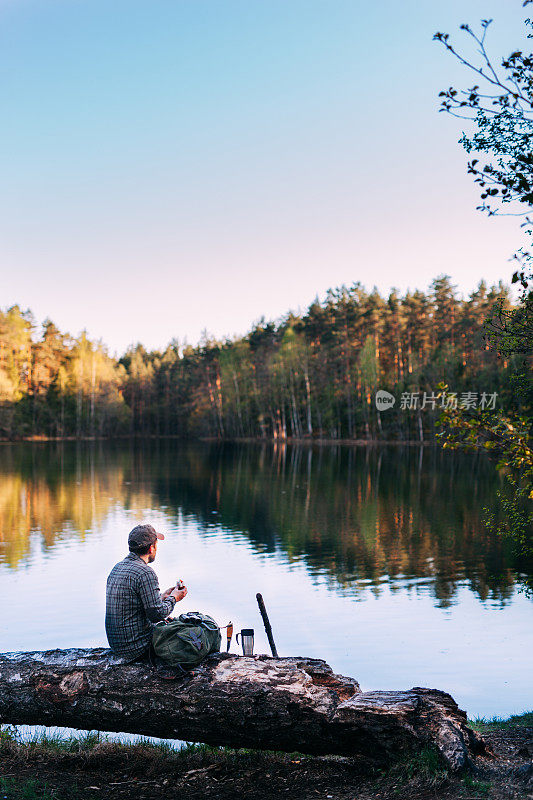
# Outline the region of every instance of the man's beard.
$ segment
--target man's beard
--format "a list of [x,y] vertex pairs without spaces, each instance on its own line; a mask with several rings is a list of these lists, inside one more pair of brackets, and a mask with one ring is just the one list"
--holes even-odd
[[155,559],[156,555],[154,554],[150,555],[149,554],[148,563],[152,563]]

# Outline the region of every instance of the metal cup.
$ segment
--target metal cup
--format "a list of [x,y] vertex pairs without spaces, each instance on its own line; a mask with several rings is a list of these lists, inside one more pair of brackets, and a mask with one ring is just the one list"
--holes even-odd
[[241,638],[241,644],[244,656],[253,656],[254,640],[254,629],[242,629],[236,636],[237,645],[239,642],[239,635]]

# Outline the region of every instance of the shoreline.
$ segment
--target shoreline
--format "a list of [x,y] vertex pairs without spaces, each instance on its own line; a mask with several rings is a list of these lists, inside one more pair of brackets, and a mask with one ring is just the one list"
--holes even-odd
[[141,436],[137,435],[103,436],[65,436],[59,437],[39,435],[16,438],[0,438],[0,445],[9,444],[63,442],[105,442],[128,441],[132,442],[153,441],[173,441],[187,444],[200,442],[214,444],[267,444],[279,446],[291,445],[296,446],[327,446],[338,445],[343,446],[374,447],[383,445],[392,446],[427,447],[440,445],[437,440],[407,440],[369,439],[299,438],[288,437],[283,439],[277,438],[248,437],[221,438],[204,436],[187,438],[171,435],[166,436],[156,435]]
[[334,800],[387,800],[400,797],[425,798],[438,795],[449,800],[489,797],[493,800],[506,800],[510,797],[524,797],[533,791],[533,711],[505,719],[469,720],[469,725],[482,734],[490,748],[489,756],[478,756],[472,770],[452,775],[429,748],[406,755],[388,767],[379,767],[368,760],[328,756],[309,756],[257,750],[234,750],[199,744],[185,744],[179,750],[166,743],[110,741],[106,736],[94,731],[64,738],[44,732],[27,742],[21,742],[12,726],[0,727],[0,795],[7,800],[69,800],[74,797],[84,800],[144,800],[166,800],[174,794],[186,799],[197,797],[230,800],[238,796],[252,800],[276,800],[284,796],[296,800],[307,800],[314,796],[330,797]]

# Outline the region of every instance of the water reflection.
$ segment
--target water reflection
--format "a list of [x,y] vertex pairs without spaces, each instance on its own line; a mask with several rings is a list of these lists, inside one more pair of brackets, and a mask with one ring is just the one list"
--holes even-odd
[[60,542],[75,539],[81,540],[104,520],[114,499],[122,494],[123,470],[117,458],[107,459],[102,451],[95,452],[92,448],[69,445],[4,445],[0,451],[0,561],[15,569],[30,556],[31,533],[37,532],[41,538],[42,547],[46,550],[54,548]]
[[452,604],[460,585],[466,585],[481,599],[504,603],[513,593],[517,564],[507,543],[487,531],[482,522],[483,507],[492,508],[496,491],[503,483],[491,464],[482,455],[446,454],[436,448],[393,448],[301,447],[262,445],[223,446],[152,441],[136,443],[82,443],[5,445],[0,451],[0,562],[15,570],[31,559],[31,545],[36,533],[45,552],[61,542],[83,538],[101,526],[115,506],[141,513],[156,508],[175,521],[177,512],[193,518],[204,535],[246,536],[256,553],[281,553],[290,562],[302,562],[317,580],[327,578],[340,593],[355,596],[370,589],[378,596],[385,580],[390,591],[428,586],[442,607]]

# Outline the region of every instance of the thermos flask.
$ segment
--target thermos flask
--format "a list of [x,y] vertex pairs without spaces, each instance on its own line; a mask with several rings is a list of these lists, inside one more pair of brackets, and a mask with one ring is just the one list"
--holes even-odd
[[239,635],[241,638],[241,644],[244,656],[249,656],[253,655],[254,641],[254,629],[242,629],[236,636],[237,644],[239,644]]

